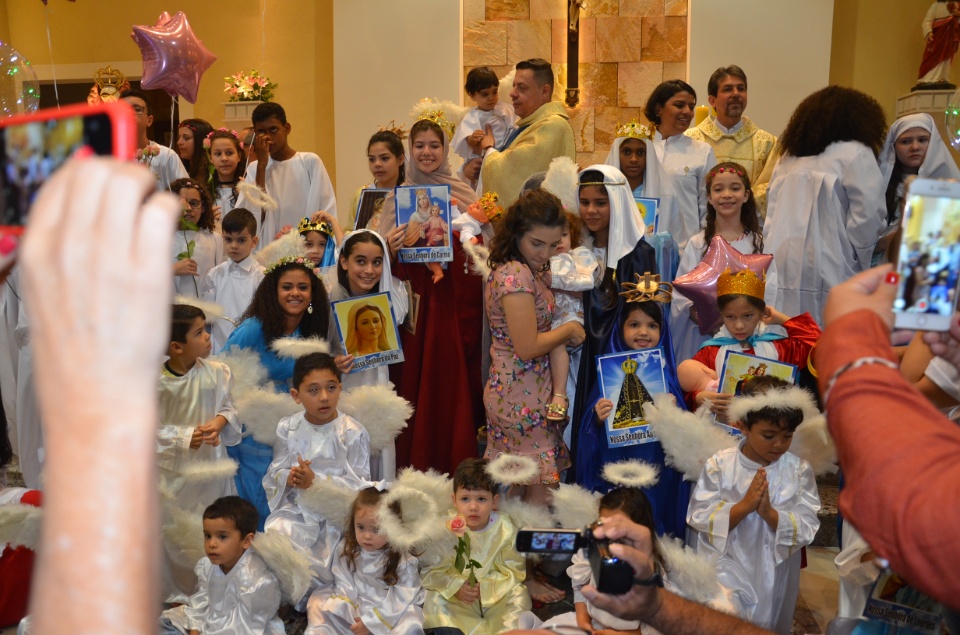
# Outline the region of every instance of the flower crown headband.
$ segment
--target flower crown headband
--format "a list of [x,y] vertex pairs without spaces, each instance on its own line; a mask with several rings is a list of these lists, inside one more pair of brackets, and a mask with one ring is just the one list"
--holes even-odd
[[295,264],[302,265],[311,272],[316,278],[321,279],[321,274],[320,270],[308,257],[300,255],[283,257],[273,262],[264,268],[263,275],[267,275],[284,266],[291,264]]
[[239,135],[236,131],[223,127],[222,127],[207,134],[202,143],[204,148],[208,150],[211,148],[212,142],[211,136],[217,132],[229,132],[234,138],[238,140],[241,149],[243,149],[243,144],[244,143],[240,142]]
[[715,176],[719,174],[728,173],[734,174],[742,179],[746,179],[746,173],[741,167],[722,167],[716,168],[716,167],[708,173],[706,180],[708,184],[712,183]]
[[667,304],[671,303],[673,286],[669,283],[660,283],[660,274],[653,274],[647,271],[643,274],[635,273],[636,283],[624,282],[620,285],[623,290],[620,294],[628,303],[653,301]]

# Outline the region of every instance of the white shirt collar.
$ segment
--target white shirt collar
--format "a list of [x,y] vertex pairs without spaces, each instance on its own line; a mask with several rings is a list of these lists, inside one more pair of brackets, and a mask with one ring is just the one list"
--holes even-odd
[[256,264],[256,261],[251,253],[248,257],[239,262],[231,261],[231,268],[238,268],[248,272],[252,271]]

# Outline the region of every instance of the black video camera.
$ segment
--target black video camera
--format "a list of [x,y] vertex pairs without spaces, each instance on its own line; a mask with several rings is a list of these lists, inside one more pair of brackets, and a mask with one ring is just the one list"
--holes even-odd
[[587,549],[591,569],[598,591],[605,594],[622,595],[631,589],[634,579],[634,571],[628,563],[613,556],[609,549],[610,541],[595,538],[593,534],[594,524],[579,530],[557,529],[525,529],[518,532],[516,543],[516,550],[523,553],[572,554],[583,548]]

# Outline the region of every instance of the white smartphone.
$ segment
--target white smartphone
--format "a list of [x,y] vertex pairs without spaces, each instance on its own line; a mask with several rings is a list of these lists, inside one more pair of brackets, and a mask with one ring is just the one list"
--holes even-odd
[[960,182],[917,178],[908,184],[898,257],[897,270],[900,276],[900,284],[894,306],[896,328],[938,331],[947,331],[957,303],[958,278],[960,278]]

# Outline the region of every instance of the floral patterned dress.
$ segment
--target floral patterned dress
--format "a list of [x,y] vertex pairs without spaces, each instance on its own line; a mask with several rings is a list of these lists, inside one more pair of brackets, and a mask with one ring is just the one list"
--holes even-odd
[[508,331],[501,299],[510,293],[526,293],[534,296],[538,332],[550,331],[554,308],[554,296],[547,283],[539,274],[535,276],[525,264],[511,261],[497,267],[488,277],[484,295],[485,307],[491,334],[491,362],[488,381],[484,393],[488,438],[486,458],[493,459],[504,453],[527,456],[538,461],[540,468],[539,478],[529,484],[548,484],[559,482],[559,472],[570,465],[569,452],[562,439],[562,423],[547,420],[545,410],[553,391],[548,354],[525,362],[518,358]]

